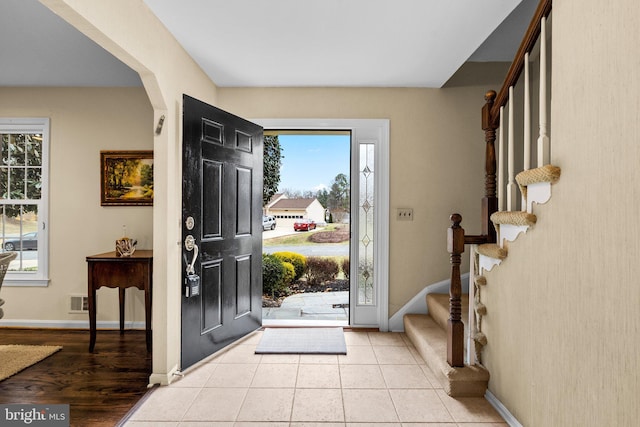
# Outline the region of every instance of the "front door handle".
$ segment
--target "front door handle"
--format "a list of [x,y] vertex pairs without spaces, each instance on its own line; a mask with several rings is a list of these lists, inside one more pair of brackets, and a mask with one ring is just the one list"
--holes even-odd
[[194,253],[193,258],[191,262],[187,267],[186,271],[187,275],[191,275],[196,273],[195,272],[194,266],[199,252],[198,246],[194,243],[193,247]]
[[194,268],[197,257],[199,252],[197,244],[195,243],[195,239],[192,235],[188,235],[185,239],[185,249],[189,252],[193,250],[194,254],[191,263],[188,264],[186,270],[187,275],[192,275],[196,273]]

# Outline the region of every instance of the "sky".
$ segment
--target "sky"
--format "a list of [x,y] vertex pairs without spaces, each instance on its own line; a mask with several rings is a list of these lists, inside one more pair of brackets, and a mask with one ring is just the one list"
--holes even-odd
[[281,147],[281,154],[284,156],[280,172],[281,180],[279,187],[279,192],[285,189],[305,191],[317,191],[323,187],[328,189],[336,175],[341,173],[350,176],[350,135],[279,135],[279,140]]

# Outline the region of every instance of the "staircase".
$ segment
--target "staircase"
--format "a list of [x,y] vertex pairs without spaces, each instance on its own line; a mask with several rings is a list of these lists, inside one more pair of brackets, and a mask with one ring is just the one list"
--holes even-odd
[[[467,235],[461,226],[462,216],[456,213],[451,215],[452,226],[448,230],[447,243],[451,266],[450,294],[428,294],[427,299],[428,314],[409,314],[404,317],[405,332],[450,397],[484,396],[488,385],[489,373],[482,364],[482,349],[491,339],[482,332],[482,316],[501,307],[486,307],[482,302],[482,287],[491,286],[483,274],[504,262],[508,256],[508,244],[536,225],[537,217],[532,212],[534,204],[546,203],[551,198],[551,186],[559,180],[561,169],[550,164],[550,140],[548,132],[548,110],[550,103],[547,81],[550,74],[550,55],[546,45],[550,42],[547,20],[552,10],[552,0],[540,1],[500,91],[488,91],[485,95],[485,104],[482,109],[482,128],[485,134],[485,194],[481,204],[481,235]],[[461,257],[466,245],[471,247],[469,295],[463,295],[460,275]],[[521,82],[523,86],[521,117],[522,128],[517,130],[516,114],[514,88]],[[538,104],[538,128],[536,146],[532,145],[532,106]],[[530,87],[536,81],[539,89],[537,101],[531,96]],[[537,60],[540,70],[535,78],[531,78],[530,68]],[[516,149],[516,131],[522,136],[521,147]],[[538,167],[532,168],[531,163],[535,155]],[[516,161],[516,152],[522,155],[521,162]],[[519,175],[514,173],[516,167],[521,168]],[[469,314],[469,300],[473,305]],[[519,187],[521,198],[517,195]]]
[[[508,242],[513,241],[521,234],[526,232],[537,223],[537,217],[531,212],[533,203],[544,203],[549,200],[551,193],[551,185],[557,182],[560,176],[560,168],[550,165],[522,172],[515,178],[527,200],[527,211],[499,211],[490,216],[496,230],[498,243],[488,243],[475,246],[478,269],[473,276],[473,285],[474,317],[473,322],[469,323],[469,294],[461,295],[461,319],[465,327],[464,337],[469,337],[469,324],[473,329],[473,341],[476,363],[467,364],[463,367],[451,367],[447,361],[448,341],[447,332],[450,316],[450,294],[427,294],[426,299],[429,314],[409,314],[404,316],[404,325],[406,334],[440,382],[446,393],[453,397],[484,396],[490,376],[488,371],[480,363],[482,350],[489,340],[481,331],[482,318],[487,310],[481,299],[481,288],[487,285],[487,278],[481,274],[501,264],[508,256]],[[469,341],[464,340],[465,352]]]

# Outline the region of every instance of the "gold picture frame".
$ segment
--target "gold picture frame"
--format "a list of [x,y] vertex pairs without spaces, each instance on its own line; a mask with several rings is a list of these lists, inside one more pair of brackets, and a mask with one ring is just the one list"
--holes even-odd
[[100,151],[101,177],[101,206],[153,206],[153,150],[139,150],[137,151]]

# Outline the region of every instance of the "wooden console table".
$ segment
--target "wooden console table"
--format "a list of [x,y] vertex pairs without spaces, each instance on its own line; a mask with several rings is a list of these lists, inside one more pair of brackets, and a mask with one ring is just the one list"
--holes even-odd
[[96,290],[103,286],[111,288],[119,288],[119,295],[120,334],[124,334],[124,315],[125,289],[129,287],[135,287],[145,292],[145,318],[147,351],[151,352],[151,317],[152,295],[152,276],[153,250],[136,250],[132,257],[117,257],[115,251],[85,257],[88,264],[88,304],[90,323],[90,338],[89,351],[93,352],[96,339]]

